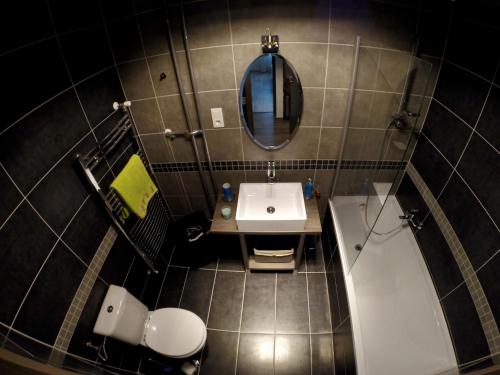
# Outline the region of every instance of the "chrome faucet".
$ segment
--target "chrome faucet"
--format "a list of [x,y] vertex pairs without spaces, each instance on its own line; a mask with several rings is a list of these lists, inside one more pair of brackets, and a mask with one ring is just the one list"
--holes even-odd
[[267,183],[270,184],[274,184],[276,179],[275,162],[273,161],[268,161],[267,178]]
[[413,229],[417,230],[421,230],[423,225],[422,221],[417,220],[415,215],[420,211],[417,209],[410,209],[410,211],[405,213],[404,215],[399,215],[399,219],[408,221],[407,222],[409,226],[410,225]]

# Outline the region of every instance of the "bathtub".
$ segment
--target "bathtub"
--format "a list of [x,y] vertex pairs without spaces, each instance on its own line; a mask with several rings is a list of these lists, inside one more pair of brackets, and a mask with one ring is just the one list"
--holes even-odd
[[[329,204],[332,212],[346,286],[351,319],[357,370],[358,375],[411,375],[456,373],[457,363],[449,332],[432,280],[418,246],[410,228],[401,226],[401,220],[397,217],[403,214],[397,200],[393,195],[389,195],[375,230],[382,233],[400,225],[398,230],[388,235],[372,235],[361,252],[357,252],[353,246],[368,229],[365,223],[364,210],[365,197],[357,196],[335,197]],[[383,199],[376,196],[369,199],[380,207]],[[353,267],[348,266],[355,260]],[[370,222],[375,219],[372,215]]]

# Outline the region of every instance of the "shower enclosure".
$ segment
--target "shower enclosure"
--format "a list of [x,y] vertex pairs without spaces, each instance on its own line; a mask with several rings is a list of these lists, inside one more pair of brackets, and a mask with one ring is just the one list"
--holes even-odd
[[[347,94],[347,108],[339,159],[332,189],[331,198],[336,208],[346,243],[349,265],[353,266],[368,238],[373,231],[377,219],[389,194],[394,192],[402,175],[403,169],[410,157],[429,104],[430,78],[432,68],[431,64],[415,56],[416,45],[413,52],[371,47],[375,44],[365,39],[358,38],[357,44],[353,48],[353,65],[350,87]],[[390,232],[393,228],[384,228],[384,233]]]
[[[347,96],[347,107],[338,164],[330,198],[330,206],[342,269],[341,276],[344,282],[349,310],[347,318],[351,327],[357,373],[362,375],[437,374],[455,370],[457,366],[451,338],[437,294],[410,225],[418,226],[418,212],[412,222],[406,219],[394,195],[406,164],[410,157],[428,107],[430,91],[428,85],[432,66],[412,53],[376,47],[371,42],[358,38],[353,53],[352,75]],[[341,335],[343,327],[333,327],[334,335]]]

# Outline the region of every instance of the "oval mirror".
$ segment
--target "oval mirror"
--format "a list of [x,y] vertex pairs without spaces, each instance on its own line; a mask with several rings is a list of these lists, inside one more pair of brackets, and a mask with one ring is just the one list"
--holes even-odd
[[298,128],[302,113],[303,99],[302,89],[298,75],[292,65],[281,55],[270,53],[261,55],[250,64],[245,73],[240,86],[240,113],[247,133],[254,142],[261,147],[268,150],[280,149],[290,142]]

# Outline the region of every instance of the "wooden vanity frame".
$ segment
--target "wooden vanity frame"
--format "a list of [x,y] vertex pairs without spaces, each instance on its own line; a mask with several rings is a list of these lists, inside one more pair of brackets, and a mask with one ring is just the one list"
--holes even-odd
[[[298,270],[302,257],[305,239],[306,235],[317,235],[321,233],[322,229],[318,206],[316,199],[305,200],[305,205],[307,218],[305,228],[300,231],[258,231],[248,232],[238,230],[236,221],[237,197],[234,198],[233,202],[226,202],[222,200],[222,197],[218,197],[211,226],[211,233],[223,234],[238,235],[240,240],[243,262],[246,270],[277,271]],[[299,235],[299,242],[295,254],[295,258],[289,262],[283,263],[261,263],[255,262],[253,255],[249,255],[245,237],[247,235]],[[225,206],[231,207],[231,219],[224,219],[221,215],[221,209]]]

